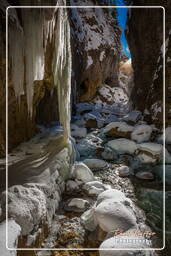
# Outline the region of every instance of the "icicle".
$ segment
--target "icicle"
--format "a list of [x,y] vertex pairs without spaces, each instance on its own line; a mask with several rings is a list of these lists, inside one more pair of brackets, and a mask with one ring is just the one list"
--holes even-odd
[[38,9],[23,9],[22,11],[22,15],[25,34],[25,46],[26,68],[26,87],[27,99],[28,109],[30,116],[32,116],[33,108],[33,84],[34,80],[42,80],[44,76],[44,58],[43,37],[43,20],[44,18],[42,14],[42,10]]
[[12,73],[12,77],[15,94],[15,95],[19,102],[20,102],[20,96],[24,94],[24,87],[23,89],[24,81],[24,49],[23,36],[23,32],[20,26],[16,25],[18,26],[11,25],[9,29],[8,40],[9,38],[9,56],[11,61]]
[[64,135],[66,139],[68,139],[70,135],[70,110],[71,76],[71,59],[70,36],[70,28],[68,19],[67,14],[67,10],[64,8],[59,8],[58,13],[57,25],[55,33],[55,53],[53,62],[54,78],[55,85],[57,86],[58,96],[59,108],[60,118],[60,122],[62,123],[64,130]]

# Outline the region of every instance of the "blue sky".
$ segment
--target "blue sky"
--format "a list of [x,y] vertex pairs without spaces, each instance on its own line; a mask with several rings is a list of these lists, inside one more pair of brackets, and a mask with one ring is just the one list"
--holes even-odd
[[[117,8],[118,15],[118,19],[119,25],[122,29],[121,41],[123,50],[125,54],[129,57],[131,57],[129,50],[129,49],[126,38],[125,39],[125,34],[124,32],[126,24],[127,14],[128,8]],[[116,5],[119,6],[125,6],[125,3],[124,5],[123,0],[114,0],[116,1]]]
[[[117,8],[118,14],[118,20],[119,24],[122,29],[121,41],[123,50],[125,54],[129,57],[131,57],[129,50],[129,49],[126,38],[125,37],[124,31],[126,24],[127,14],[128,8]],[[117,1],[117,6],[125,6],[125,3],[124,5],[123,0],[117,0],[116,3]]]

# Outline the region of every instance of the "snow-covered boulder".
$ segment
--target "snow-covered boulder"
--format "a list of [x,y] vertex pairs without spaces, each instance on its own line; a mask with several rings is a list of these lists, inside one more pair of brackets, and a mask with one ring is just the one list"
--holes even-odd
[[116,168],[118,169],[116,170],[117,174],[121,177],[126,177],[130,175],[131,173],[130,168],[127,166],[124,165]]
[[66,183],[66,191],[69,191],[67,192],[77,190],[79,189],[79,185],[76,181],[72,180],[68,180]]
[[90,181],[92,182],[87,182],[87,183],[83,185],[83,190],[89,195],[98,195],[102,193],[104,191],[111,188],[110,185],[106,185],[98,181]]
[[151,136],[152,131],[152,127],[148,125],[139,125],[137,126],[136,126],[131,134],[131,139],[137,142],[137,143],[141,143],[144,142],[149,141]]
[[98,224],[101,228],[103,230],[107,232],[109,232],[116,229],[122,230],[123,232],[131,228],[136,226],[136,218],[132,210],[127,206],[122,203],[112,199],[108,199],[103,201],[99,204],[97,206],[94,211],[95,211],[95,216],[97,220]]
[[86,137],[87,133],[87,129],[83,127],[82,128],[77,126],[76,124],[72,124],[71,127],[71,135],[75,138],[82,138]]
[[[171,127],[167,127],[165,130],[165,143],[167,144],[171,144]],[[163,143],[163,135],[161,135],[158,139],[159,144],[160,143]]]
[[150,143],[143,143],[138,145],[138,156],[137,156],[140,161],[145,164],[155,164],[159,162],[162,158],[163,152],[163,146],[160,144],[154,143],[148,142]]
[[97,205],[106,200],[111,199],[116,202],[120,202],[125,203],[128,205],[132,205],[132,201],[128,198],[126,197],[124,193],[116,189],[109,189],[105,191],[100,194],[97,199]]
[[135,127],[131,126],[124,122],[113,122],[109,124],[103,129],[103,132],[108,135],[113,135],[117,137],[131,138],[130,137],[130,136],[134,128]]
[[112,160],[117,159],[117,154],[109,147],[105,146],[104,150],[101,154],[101,155],[104,160],[108,160],[108,161]]
[[137,149],[137,144],[133,141],[127,139],[122,138],[118,139],[112,140],[107,143],[107,145],[117,152],[119,154],[135,154],[135,153]]
[[80,140],[78,144],[76,144],[77,149],[80,154],[80,156],[88,157],[92,157],[98,154],[99,151],[103,151],[101,150],[103,149],[101,145],[103,141],[100,138],[93,135],[87,135],[87,137],[85,138]]
[[136,177],[143,180],[153,180],[154,178],[154,177],[153,173],[146,171],[140,171],[136,173]]
[[139,111],[134,111],[130,112],[127,116],[125,116],[123,120],[129,124],[133,125],[139,121],[142,117],[142,113]]
[[[136,255],[145,256],[149,256],[151,255],[150,252],[146,251],[142,251],[141,248],[150,248],[151,246],[151,241],[146,239],[141,233],[138,229],[131,229],[127,231],[126,232],[116,236],[109,238],[102,242],[102,243],[100,246],[100,251],[99,249],[100,256],[106,256],[106,252],[107,252],[107,256],[138,256]],[[120,248],[126,249],[127,248],[132,248],[135,250],[121,250]],[[102,249],[109,249],[108,251],[104,250]],[[117,249],[115,250],[110,250],[110,248],[113,249]],[[136,250],[136,249],[140,249],[141,250]]]
[[76,105],[76,109],[78,114],[82,115],[88,112],[91,112],[93,109],[93,105],[88,103],[80,103]]
[[96,228],[98,224],[94,214],[94,206],[93,208],[88,210],[81,215],[81,222],[85,228],[86,229],[90,231],[94,231]]
[[96,169],[103,169],[107,167],[108,167],[108,163],[103,160],[99,159],[86,159],[82,162],[85,164],[91,169],[95,170]]
[[[10,219],[8,219],[8,231],[7,229],[8,235],[8,241],[6,241],[6,225],[7,225],[6,221],[0,223],[0,241],[1,255],[4,256],[16,256],[17,254],[15,248],[17,249],[18,241],[18,239],[21,233],[21,228],[14,220]],[[8,247],[8,248],[13,249],[15,249],[13,250],[8,250],[6,247],[6,243]]]
[[9,201],[8,208],[8,212],[9,218],[13,218],[21,227],[21,229],[22,235],[26,235],[30,233],[34,228],[36,226],[47,217],[47,203],[45,194],[39,189],[35,187],[27,187],[29,188],[19,185],[18,185],[11,187],[8,191],[8,197]]
[[81,198],[72,198],[68,203],[66,207],[65,208],[66,210],[70,210],[78,212],[78,211],[81,212],[85,210],[86,210],[89,205],[89,202],[88,201]]
[[75,163],[72,169],[72,174],[73,178],[76,178],[74,179],[79,180],[83,182],[84,183],[91,181],[93,181],[95,179],[93,174],[92,172],[84,163],[80,162],[81,163],[77,162],[79,163]]

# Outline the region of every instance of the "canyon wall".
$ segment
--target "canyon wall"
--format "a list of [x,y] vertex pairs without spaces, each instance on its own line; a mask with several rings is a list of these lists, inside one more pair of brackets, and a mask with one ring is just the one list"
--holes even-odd
[[[159,126],[162,126],[163,120],[163,88],[164,84],[163,73],[163,19],[164,11],[161,7],[157,8],[130,9],[128,13],[128,17],[126,30],[126,34],[132,56],[132,62],[134,70],[134,79],[135,85],[132,92],[131,98],[136,108],[145,112],[146,118]],[[165,2],[161,1],[150,0],[150,1],[141,0],[139,1],[127,1],[132,5],[147,6],[155,6],[164,5],[166,12],[166,87],[166,125],[171,124],[171,108],[170,95],[171,91],[169,86],[171,77],[170,75],[171,71],[170,59],[171,55],[170,32],[169,18],[171,14],[171,5],[170,1]]]
[[[99,86],[104,83],[114,86],[118,86],[118,75],[120,56],[121,48],[120,39],[121,31],[116,21],[116,16],[111,12],[113,11],[103,8],[78,8],[72,8],[70,12],[71,35],[73,63],[72,82],[72,98],[73,102],[90,101],[95,95]],[[85,0],[80,1],[74,0],[70,0],[70,5],[74,6],[90,6],[99,5],[100,1],[92,0],[87,1]]]

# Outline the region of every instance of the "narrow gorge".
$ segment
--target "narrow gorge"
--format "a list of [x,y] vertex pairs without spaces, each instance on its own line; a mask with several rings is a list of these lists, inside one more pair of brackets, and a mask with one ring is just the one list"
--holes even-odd
[[159,256],[169,256],[171,251],[171,210],[170,206],[171,188],[171,57],[171,25],[169,20],[171,13],[171,1],[141,0],[121,0],[108,1],[104,0],[0,0],[0,92],[1,97],[0,120],[0,251],[2,256]]

